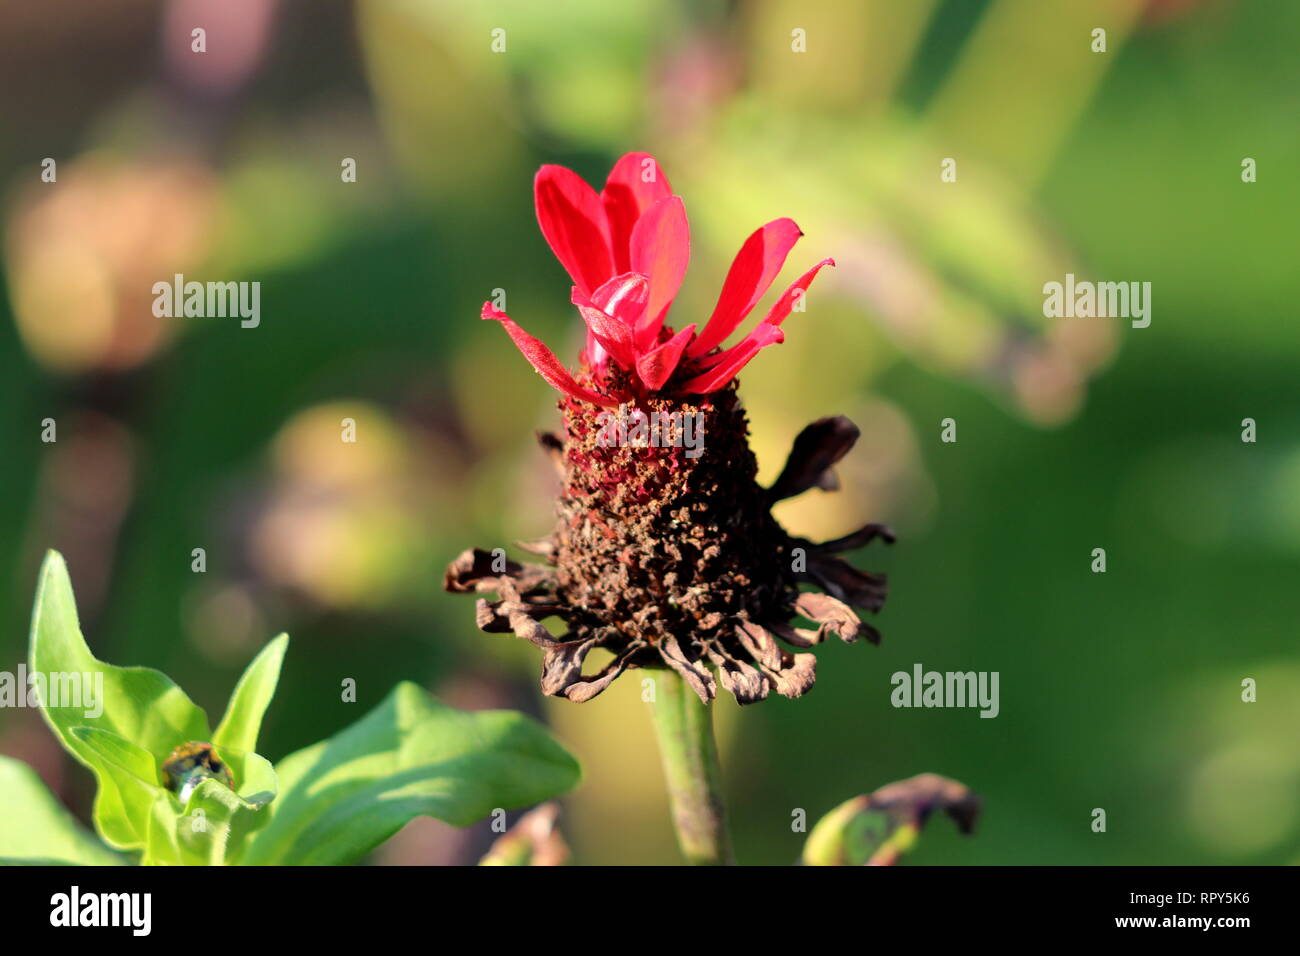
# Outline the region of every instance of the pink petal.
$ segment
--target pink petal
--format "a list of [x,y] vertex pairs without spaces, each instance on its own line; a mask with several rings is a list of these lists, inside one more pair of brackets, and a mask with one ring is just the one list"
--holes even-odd
[[763,320],[762,324],[778,326],[789,316],[796,302],[806,291],[821,268],[828,265],[834,267],[836,262],[831,258],[827,258],[818,263],[795,281],[777,301]]
[[768,223],[754,232],[746,241],[737,255],[726,278],[717,304],[704,330],[687,352],[691,357],[701,356],[723,342],[745,318],[766,291],[782,267],[788,253],[802,233],[792,220],[785,218]]
[[[624,368],[630,371],[635,368],[632,324],[609,313],[596,305],[594,299],[589,299],[575,286],[572,291],[572,302],[578,309],[587,325],[589,336]],[[644,302],[645,280],[640,276],[641,301]],[[610,296],[605,296],[607,301],[611,301]]]
[[660,200],[636,222],[631,238],[631,265],[633,269],[648,276],[650,283],[649,299],[645,316],[637,332],[638,346],[645,348],[654,345],[665,316],[682,283],[689,260],[689,228],[682,200],[674,195]]
[[544,380],[553,387],[575,398],[596,404],[613,407],[618,404],[617,400],[596,393],[580,386],[569,372],[543,343],[526,332],[490,302],[485,302],[481,311],[481,318],[500,322],[524,356]]
[[[643,214],[659,200],[671,195],[671,188],[657,162],[648,153],[634,152],[625,155],[616,162],[607,179],[601,198],[608,227],[614,272],[626,272],[634,268],[630,256],[630,244],[634,227]],[[653,177],[648,183],[646,177]]]
[[639,272],[629,272],[613,278],[601,285],[590,297],[590,304],[623,322],[630,330],[635,328],[645,310],[651,287],[648,276]]
[[683,383],[682,390],[691,393],[707,393],[715,391],[727,384],[758,352],[761,348],[784,341],[784,332],[776,325],[760,324],[740,343],[723,353],[722,360],[712,368]]
[[548,244],[576,285],[589,294],[614,274],[610,252],[609,233],[601,200],[589,185],[569,169],[554,165],[543,165],[536,176],[534,186],[536,211],[541,230]]
[[834,260],[827,257],[797,279],[776,302],[762,321],[748,336],[731,349],[703,357],[697,361],[700,368],[706,369],[716,366],[765,326],[779,326],[790,314],[796,301],[807,289],[821,268],[827,265],[835,266]]
[[690,324],[672,337],[638,358],[636,365],[637,373],[648,390],[655,391],[662,387],[675,370],[685,347],[689,342],[696,328],[696,324]]

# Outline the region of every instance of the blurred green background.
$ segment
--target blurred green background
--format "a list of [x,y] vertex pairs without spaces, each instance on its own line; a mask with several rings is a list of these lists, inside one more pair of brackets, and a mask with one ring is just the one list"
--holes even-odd
[[[440,592],[441,569],[459,550],[539,537],[549,528],[551,476],[531,433],[555,422],[554,395],[477,308],[500,287],[513,317],[572,363],[581,328],[532,213],[531,174],[541,162],[567,163],[598,186],[618,154],[644,148],[658,157],[692,218],[693,260],[672,323],[708,313],[734,251],[759,223],[791,215],[806,232],[789,272],[835,255],[779,349],[768,350],[741,375],[764,479],[775,477],[792,436],[813,417],[848,413],[865,435],[840,468],[843,491],[783,503],[777,515],[798,535],[832,537],[873,519],[894,525],[899,545],[859,555],[858,564],[892,575],[881,646],[824,646],[812,695],[717,713],[741,862],[791,863],[802,845],[791,812],[817,817],[845,798],[924,770],[959,778],[984,796],[986,813],[972,840],[937,820],[912,858],[917,863],[1300,863],[1300,588],[1300,335],[1296,335],[1300,5],[1284,0],[893,0],[766,2],[307,0],[70,0],[0,6],[0,174],[3,251],[0,308],[0,670],[22,661],[36,569],[46,547],[67,555],[92,650],[111,662],[162,667],[213,714],[252,653],[281,629],[294,637],[262,749],[273,759],[348,724],[405,677],[462,707],[514,706],[544,717],[583,760],[586,776],[561,821],[580,863],[675,863],[658,762],[637,682],[622,681],[589,705],[539,699],[533,648],[474,628],[472,603]],[[931,669],[1000,671],[1001,714],[891,708],[889,676],[918,662]],[[151,285],[180,271],[189,279],[260,280],[262,321],[153,318]],[[1152,282],[1152,323],[1042,317],[1042,285],[1064,277]],[[0,710],[0,752],[27,759],[84,820],[93,787],[30,710]],[[472,862],[491,834],[416,820],[373,858],[384,863]],[[338,701],[342,678],[358,680],[359,704]],[[192,27],[207,30],[207,54],[190,53]],[[338,440],[343,417],[357,420],[357,444]],[[956,419],[958,442],[940,443],[940,420]],[[1258,681],[1258,703],[1240,702],[1244,677]],[[1242,158],[1257,160],[1258,182],[1241,182]],[[1095,547],[1107,549],[1107,573],[1089,571]],[[957,182],[940,182],[942,159],[956,159]],[[1095,807],[1108,811],[1107,833],[1090,831]],[[57,183],[40,181],[44,158],[57,160]],[[57,443],[40,441],[44,418],[57,420]],[[1258,442],[1240,441],[1245,417],[1258,422]],[[356,160],[357,182],[340,181],[343,158]]]

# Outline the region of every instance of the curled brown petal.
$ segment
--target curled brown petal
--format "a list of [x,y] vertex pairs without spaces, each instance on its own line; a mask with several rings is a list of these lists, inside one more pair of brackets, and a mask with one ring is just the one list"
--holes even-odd
[[566,616],[570,610],[565,606],[552,603],[530,602],[509,599],[496,601],[491,601],[481,598],[476,601],[476,624],[480,630],[491,633],[502,633],[514,630],[515,626],[512,622],[514,614],[523,614],[537,621],[552,616]]
[[480,583],[496,579],[503,575],[518,575],[522,570],[522,566],[517,563],[507,560],[503,571],[494,570],[494,554],[476,547],[462,552],[449,565],[444,576],[444,587],[448,592],[463,593],[481,589],[476,586]]
[[768,696],[770,688],[769,682],[759,670],[753,666],[729,655],[711,642],[706,649],[708,656],[717,668],[718,675],[723,687],[733,695],[739,704],[744,705],[762,700]]
[[582,666],[590,649],[598,643],[598,639],[592,638],[583,641],[576,641],[555,644],[546,650],[543,659],[541,677],[541,688],[543,693],[549,696],[561,696],[567,688],[581,677]]
[[807,571],[801,576],[812,579],[830,595],[840,600],[872,612],[879,611],[884,605],[887,594],[887,575],[861,571],[838,558],[813,552],[808,555]]
[[810,648],[821,642],[825,636],[821,628],[814,630],[795,628],[783,622],[765,622],[764,627],[787,643],[793,646],[805,649]]
[[555,545],[550,537],[531,541],[516,541],[515,544],[520,549],[549,559],[553,557],[555,553]]
[[760,665],[778,693],[789,698],[797,698],[807,692],[815,684],[816,656],[809,653],[790,654],[782,651],[782,666],[778,668],[769,668],[764,665]]
[[735,632],[741,644],[756,662],[770,668],[779,668],[782,664],[782,651],[768,632],[762,627],[749,621],[742,621],[737,624]]
[[768,498],[774,502],[797,495],[815,486],[828,491],[839,487],[830,469],[853,447],[861,433],[856,425],[845,416],[834,416],[817,420],[803,429],[796,438],[784,468],[768,491]]
[[662,659],[679,674],[703,702],[707,704],[716,697],[716,682],[707,667],[687,657],[676,637],[670,634],[660,641],[658,646]]
[[896,540],[896,536],[888,526],[877,523],[870,523],[856,531],[842,537],[813,546],[813,550],[829,554],[858,549],[865,546],[878,537],[887,544],[893,544]]
[[887,812],[899,822],[922,825],[933,810],[941,809],[951,817],[962,833],[969,834],[973,829],[981,807],[981,799],[960,782],[932,773],[924,773],[919,775],[881,787],[869,795],[870,807]]
[[643,646],[642,642],[635,642],[621,655],[609,663],[597,674],[587,677],[579,677],[564,690],[564,697],[576,703],[583,703],[597,696],[624,672],[631,657]]
[[863,623],[848,605],[830,595],[811,592],[802,592],[795,601],[795,609],[804,617],[817,623],[846,642],[850,643],[856,640],[864,629]]

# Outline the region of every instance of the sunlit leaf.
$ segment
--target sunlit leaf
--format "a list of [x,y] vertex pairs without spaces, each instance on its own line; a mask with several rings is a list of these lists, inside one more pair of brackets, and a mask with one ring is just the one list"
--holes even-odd
[[3,796],[3,810],[0,814],[0,862],[11,864],[54,864],[115,865],[125,861],[83,828],[59,803],[32,769],[20,761],[0,755],[0,792]]
[[415,684],[401,683],[378,707],[339,734],[287,757],[276,766],[281,792],[270,810],[270,822],[252,838],[240,862],[247,864],[343,864],[355,861],[417,816],[430,815],[456,826],[466,826],[499,808],[510,809],[532,805],[573,788],[581,774],[576,760],[530,717],[510,711],[463,712],[439,703]]

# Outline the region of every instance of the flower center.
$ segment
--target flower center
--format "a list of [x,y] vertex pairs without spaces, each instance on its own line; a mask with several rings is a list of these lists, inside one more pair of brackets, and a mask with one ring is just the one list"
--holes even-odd
[[755,482],[757,464],[747,442],[747,422],[731,388],[695,402],[648,395],[639,407],[607,412],[573,399],[561,402],[565,426],[564,488],[555,538],[559,591],[566,604],[581,611],[589,628],[613,627],[624,636],[653,644],[668,635],[705,637],[717,628],[732,629],[731,618],[761,618],[790,601],[796,584],[782,573],[787,539],[768,511],[764,493]]

